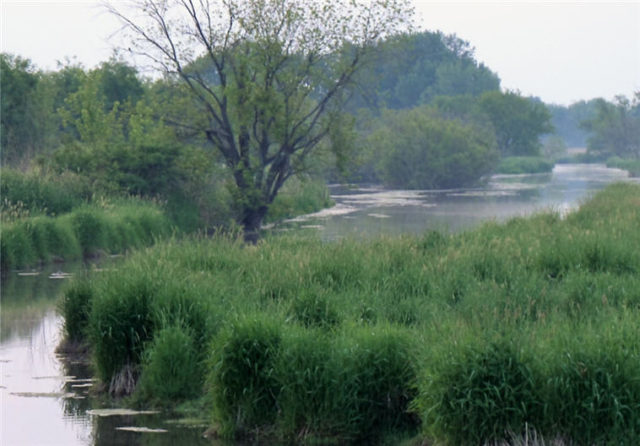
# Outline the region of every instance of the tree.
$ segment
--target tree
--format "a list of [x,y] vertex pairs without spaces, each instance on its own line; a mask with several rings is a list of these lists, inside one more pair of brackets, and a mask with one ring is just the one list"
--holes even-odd
[[0,89],[0,138],[1,158],[3,163],[18,163],[30,158],[35,152],[42,139],[42,133],[39,126],[40,120],[39,112],[41,111],[38,89],[40,78],[40,73],[36,71],[29,60],[7,54],[1,52],[0,59],[1,84]]
[[384,182],[392,187],[416,189],[451,188],[475,185],[483,175],[489,174],[494,166],[497,156],[495,137],[491,131],[481,127],[455,119],[448,119],[438,114],[434,107],[422,106],[410,110],[386,111],[376,125],[377,129],[368,137],[368,144],[372,149],[372,156],[378,160],[377,171]]
[[233,178],[233,196],[247,240],[254,240],[270,205],[287,179],[304,169],[308,157],[341,121],[341,107],[346,89],[378,41],[407,27],[412,11],[406,0],[203,0],[139,0],[135,11],[110,10],[120,18],[129,34],[132,52],[146,57],[167,74],[187,85],[192,96],[199,102],[204,119],[199,120],[200,130],[220,153]]
[[595,113],[593,117],[582,122],[581,126],[591,133],[588,139],[588,147],[589,151],[601,152],[619,156],[623,158],[631,158],[640,159],[640,91],[631,100],[623,96],[617,96],[615,104],[599,98],[595,104]]
[[500,152],[504,156],[539,156],[541,145],[539,138],[546,133],[550,133],[553,129],[550,122],[551,116],[547,108],[542,102],[525,98],[514,92],[489,91],[480,96],[479,105],[483,112],[486,113],[494,128]]

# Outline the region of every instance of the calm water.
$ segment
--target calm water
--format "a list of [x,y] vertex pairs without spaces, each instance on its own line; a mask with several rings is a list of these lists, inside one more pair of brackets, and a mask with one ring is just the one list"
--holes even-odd
[[401,190],[388,191],[378,187],[348,189],[341,186],[332,187],[332,193],[336,206],[318,213],[294,219],[278,226],[276,230],[287,230],[295,227],[318,232],[322,238],[331,240],[346,236],[369,236],[379,234],[423,233],[427,230],[460,231],[488,220],[502,221],[515,216],[525,215],[550,209],[564,214],[573,209],[595,192],[612,182],[638,180],[627,178],[627,172],[595,164],[568,164],[556,166],[552,174],[530,175],[505,175],[492,177],[485,187],[473,189],[405,191]]
[[[87,366],[56,355],[55,348],[59,342],[62,322],[55,308],[62,284],[69,279],[56,273],[61,269],[73,276],[87,266],[76,263],[52,266],[40,271],[11,272],[2,277],[0,310],[0,397],[1,409],[0,446],[51,445],[181,445],[190,446],[212,444],[202,438],[203,426],[185,427],[170,414],[115,416],[103,417],[87,410],[103,407],[89,391],[94,384]],[[378,188],[332,188],[336,204],[334,208],[278,226],[276,231],[298,226],[306,231],[318,231],[324,239],[336,239],[347,235],[366,236],[383,233],[419,233],[429,229],[458,231],[490,219],[502,220],[547,209],[565,212],[576,207],[591,194],[609,183],[626,179],[626,172],[597,165],[560,165],[550,175],[496,176],[484,188],[442,191],[388,191]],[[166,432],[129,432],[119,428],[142,427]]]

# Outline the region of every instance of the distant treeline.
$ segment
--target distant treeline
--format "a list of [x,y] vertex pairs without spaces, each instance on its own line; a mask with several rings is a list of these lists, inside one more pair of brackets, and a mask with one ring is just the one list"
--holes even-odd
[[[392,37],[379,43],[375,57],[361,69],[347,93],[351,97],[342,113],[344,126],[335,127],[326,150],[319,150],[299,170],[307,177],[336,180],[378,182],[394,187],[427,188],[468,186],[496,170],[506,157],[541,157],[551,160],[561,157],[567,146],[584,145],[588,134],[589,149],[625,158],[638,157],[638,100],[619,99],[615,104],[600,100],[574,104],[570,107],[547,106],[537,99],[523,97],[517,92],[501,92],[499,76],[477,60],[468,42],[442,33],[423,32]],[[143,78],[133,66],[114,58],[91,70],[69,62],[50,72],[37,69],[29,60],[3,53],[0,57],[1,79],[1,164],[26,170],[35,167],[56,176],[68,172],[84,177],[93,191],[148,197],[166,202],[193,227],[212,227],[229,222],[242,204],[229,187],[231,174],[201,129],[200,121],[206,118],[181,82],[169,76],[153,80]],[[198,60],[190,69],[207,70],[207,64]],[[542,135],[550,135],[555,125],[556,136],[541,140]],[[517,169],[535,164],[529,160]],[[518,164],[520,158],[508,162]]]

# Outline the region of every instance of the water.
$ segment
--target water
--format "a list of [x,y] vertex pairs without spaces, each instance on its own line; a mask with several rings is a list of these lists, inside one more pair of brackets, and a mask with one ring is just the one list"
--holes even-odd
[[[177,422],[171,413],[101,417],[90,411],[104,406],[105,402],[89,392],[94,383],[87,365],[55,354],[55,349],[60,341],[62,321],[56,310],[56,303],[65,275],[51,275],[63,267],[65,272],[76,274],[86,267],[78,263],[51,266],[32,275],[14,272],[2,277],[0,309],[0,403],[1,410],[0,441],[1,446],[52,445],[180,445],[191,446],[212,444],[202,438],[204,426],[185,426]],[[326,239],[335,239],[349,235],[365,237],[376,234],[420,233],[428,229],[459,231],[490,219],[503,220],[516,215],[525,215],[549,208],[564,213],[578,206],[580,202],[609,183],[626,179],[626,172],[597,165],[559,165],[549,175],[494,176],[485,188],[442,191],[388,191],[378,188],[332,188],[336,204],[334,208],[278,226],[282,230],[296,226],[305,231],[317,231]],[[118,430],[122,427],[142,427],[167,431],[144,433]]]
[[346,188],[342,186],[333,186],[331,190],[336,206],[320,212],[290,220],[275,228],[284,231],[294,228],[317,232],[323,239],[332,240],[347,236],[364,237],[380,234],[422,233],[432,229],[450,232],[455,232],[473,227],[484,221],[491,220],[503,221],[511,217],[526,215],[547,210],[552,210],[564,214],[575,208],[595,192],[615,181],[636,181],[628,178],[628,172],[596,164],[565,164],[556,166],[551,174],[521,175],[504,175],[492,177],[485,187],[472,189],[440,190],[385,190],[379,187]]
[[[187,446],[212,445],[201,436],[206,428],[203,423],[186,426],[171,413],[119,416],[99,416],[90,411],[114,402],[103,401],[89,390],[97,383],[92,379],[89,364],[54,353],[61,337],[62,319],[57,310],[57,303],[62,286],[69,276],[58,274],[60,268],[73,276],[87,267],[81,263],[67,263],[63,265],[55,265],[36,271],[11,272],[2,276],[0,308],[0,446],[56,445],[72,446],[81,445],[183,445]],[[124,427],[142,427],[167,431],[143,433],[119,430]]]

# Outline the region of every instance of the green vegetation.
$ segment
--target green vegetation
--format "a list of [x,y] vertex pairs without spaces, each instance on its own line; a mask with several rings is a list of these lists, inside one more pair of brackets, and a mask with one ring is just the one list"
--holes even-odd
[[[91,292],[70,288],[68,300],[83,295],[87,303],[67,306],[65,319],[89,322],[85,329],[78,329],[90,342],[98,374],[115,394],[132,391],[142,400],[162,396],[162,404],[195,396],[204,388],[203,402],[211,411],[211,422],[223,437],[255,437],[300,443],[381,442],[391,432],[449,444],[473,444],[517,438],[533,430],[545,438],[561,438],[581,444],[628,443],[640,433],[640,344],[638,340],[640,284],[640,187],[623,183],[607,188],[564,219],[551,213],[510,220],[504,224],[488,223],[475,230],[451,236],[431,231],[421,237],[378,238],[367,241],[344,240],[333,243],[293,236],[273,237],[254,246],[232,237],[171,241],[132,254],[114,270],[89,277]],[[171,368],[171,357],[185,361],[180,369]]]
[[590,132],[587,146],[590,152],[597,152],[612,156],[618,156],[625,159],[640,159],[640,92],[636,92],[635,97],[630,99],[623,96],[617,96],[615,104],[599,98],[595,103],[595,114],[581,123],[583,127]]
[[19,268],[53,260],[69,260],[96,255],[101,252],[112,253],[121,253],[128,249],[148,245],[160,237],[165,237],[171,233],[171,223],[158,207],[142,201],[102,206],[88,205],[79,207],[68,213],[58,217],[41,216],[37,217],[23,218],[10,222],[2,222],[1,257],[2,269]]
[[428,106],[384,114],[367,139],[373,161],[377,159],[376,172],[383,182],[391,187],[400,188],[423,189],[449,188],[475,185],[483,175],[490,173],[497,155],[495,139],[492,134],[472,125],[465,124],[461,121],[445,119]]
[[640,160],[635,160],[623,159],[619,157],[610,157],[606,162],[607,167],[617,168],[628,171],[632,177],[640,177]]
[[504,174],[514,174],[537,173],[548,173],[552,171],[553,167],[553,163],[540,157],[507,157],[501,159],[497,169],[497,173]]

